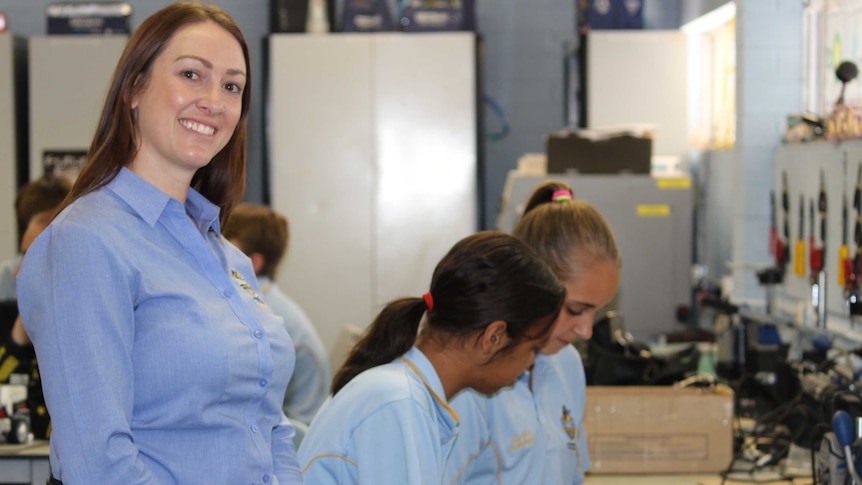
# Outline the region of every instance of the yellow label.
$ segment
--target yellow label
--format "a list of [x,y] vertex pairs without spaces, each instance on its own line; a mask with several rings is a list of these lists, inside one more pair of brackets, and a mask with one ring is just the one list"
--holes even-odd
[[639,204],[637,207],[637,214],[642,217],[666,217],[670,215],[670,206],[663,204]]
[[661,178],[657,180],[657,187],[660,189],[687,189],[691,188],[691,179],[687,178]]

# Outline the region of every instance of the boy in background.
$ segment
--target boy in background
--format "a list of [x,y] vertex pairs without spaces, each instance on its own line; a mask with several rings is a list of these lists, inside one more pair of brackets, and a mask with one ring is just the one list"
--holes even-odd
[[[16,195],[15,208],[18,240],[20,241],[29,225],[31,218],[37,214],[58,207],[68,194],[71,189],[71,182],[64,177],[46,176],[32,181],[21,187]],[[0,302],[17,300],[15,278],[21,259],[21,254],[0,261]]]
[[294,343],[296,355],[295,369],[287,388],[283,408],[288,417],[308,425],[327,396],[332,377],[323,344],[309,319],[300,307],[278,287],[275,281],[278,267],[288,247],[289,231],[287,220],[284,216],[263,205],[243,203],[234,209],[222,234],[250,258],[263,294],[263,300],[275,314],[283,318],[289,335]]

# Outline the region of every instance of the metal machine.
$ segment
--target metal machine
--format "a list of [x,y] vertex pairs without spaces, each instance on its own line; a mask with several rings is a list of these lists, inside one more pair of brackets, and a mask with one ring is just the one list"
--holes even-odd
[[639,340],[649,341],[655,339],[659,334],[674,330],[678,308],[689,304],[691,296],[690,270],[692,263],[692,242],[693,192],[689,178],[655,178],[649,175],[620,174],[592,175],[553,174],[544,176],[525,175],[512,170],[505,185],[497,228],[510,233],[523,211],[524,205],[534,188],[546,180],[551,179],[563,181],[572,187],[576,198],[591,203],[600,211],[612,228],[623,260],[620,288],[614,306],[625,316],[626,330]]

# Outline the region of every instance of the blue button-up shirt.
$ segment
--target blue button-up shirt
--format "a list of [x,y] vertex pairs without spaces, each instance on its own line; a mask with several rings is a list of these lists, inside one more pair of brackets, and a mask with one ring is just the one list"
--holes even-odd
[[267,277],[259,277],[258,279],[263,291],[264,300],[274,313],[284,319],[285,326],[294,344],[296,360],[296,365],[285,395],[283,410],[288,417],[308,425],[319,408],[328,396],[332,375],[324,346],[314,326],[300,306]]
[[125,168],[107,186],[82,197],[63,211],[29,248],[18,279],[18,296],[23,320],[36,349],[47,404],[52,420],[50,463],[54,475],[67,484],[302,484],[292,440],[294,431],[280,408],[294,365],[293,347],[282,321],[264,305],[249,259],[220,235],[218,208],[192,189],[184,206]]

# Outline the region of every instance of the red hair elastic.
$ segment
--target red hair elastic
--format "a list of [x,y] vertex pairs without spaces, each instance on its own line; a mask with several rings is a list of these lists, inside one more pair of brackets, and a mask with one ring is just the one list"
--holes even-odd
[[433,311],[434,305],[433,297],[432,296],[430,292],[426,292],[423,296],[427,309],[428,313],[429,312]]

